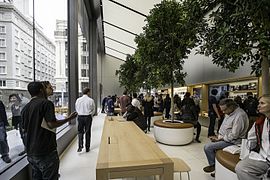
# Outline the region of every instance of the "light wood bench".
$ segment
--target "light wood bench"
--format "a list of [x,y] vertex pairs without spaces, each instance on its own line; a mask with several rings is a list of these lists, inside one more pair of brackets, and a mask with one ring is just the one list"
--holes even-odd
[[191,170],[191,169],[182,159],[178,158],[171,158],[174,163],[174,172],[179,172],[180,174],[180,180],[182,180],[181,172],[182,174],[182,172],[186,172],[188,176],[188,180],[190,180],[190,176],[189,173]]
[[103,130],[97,163],[96,170],[96,180],[105,180],[117,178],[132,177],[148,176],[159,175],[161,180],[173,180],[173,162],[144,132],[139,129],[135,123],[130,121],[122,121],[122,117],[113,116],[111,117],[106,117],[104,125]]

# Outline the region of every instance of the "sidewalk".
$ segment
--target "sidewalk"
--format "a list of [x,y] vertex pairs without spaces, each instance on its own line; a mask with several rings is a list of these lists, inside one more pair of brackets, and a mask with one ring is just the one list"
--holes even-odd
[[10,150],[9,155],[12,160],[12,162],[8,164],[6,163],[1,159],[0,162],[0,172],[1,172],[12,165],[15,162],[19,159],[25,156],[26,155],[20,156],[18,156],[19,153],[23,151],[24,148],[21,137],[20,136],[19,130],[12,130],[7,132],[7,137],[9,148]]

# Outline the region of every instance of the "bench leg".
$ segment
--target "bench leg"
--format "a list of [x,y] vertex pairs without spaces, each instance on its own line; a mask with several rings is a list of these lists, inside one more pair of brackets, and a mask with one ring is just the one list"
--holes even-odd
[[187,172],[188,176],[188,180],[190,180],[190,176],[189,172]]

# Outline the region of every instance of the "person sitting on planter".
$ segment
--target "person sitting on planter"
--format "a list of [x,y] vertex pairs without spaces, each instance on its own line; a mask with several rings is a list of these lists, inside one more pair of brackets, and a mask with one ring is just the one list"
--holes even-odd
[[269,133],[270,105],[270,94],[264,95],[259,98],[259,102],[258,109],[259,113],[261,113],[260,117],[258,117],[252,127],[248,133],[248,142],[250,142],[250,146],[251,151],[247,157],[237,163],[235,170],[239,180],[251,180],[270,179],[270,160],[269,162],[270,154],[270,148],[269,144],[270,140]]
[[141,129],[145,132],[146,132],[147,126],[146,120],[145,120],[144,116],[140,110],[140,109],[130,104],[128,105],[127,105],[126,109],[127,109],[126,113],[122,116],[128,120],[126,121],[132,121]]
[[194,125],[194,128],[197,128],[197,131],[195,140],[199,143],[202,142],[199,139],[200,134],[201,130],[201,125],[198,121],[198,115],[196,106],[194,101],[191,97],[190,99],[190,94],[188,91],[185,96],[185,97],[182,102],[181,115],[180,119],[186,123],[190,123]]
[[[239,107],[238,106],[236,102],[231,99],[226,98],[221,100],[219,104],[222,111],[224,112],[225,116],[224,120],[220,128],[218,136],[215,136],[209,139],[212,141],[204,146],[204,151],[208,160],[209,166],[204,167],[203,170],[208,173],[215,171],[215,155],[217,150],[222,149],[228,146],[233,145],[241,144],[242,139],[246,138],[246,134],[249,126],[249,122],[248,117],[245,111]],[[212,177],[215,174],[211,174]]]

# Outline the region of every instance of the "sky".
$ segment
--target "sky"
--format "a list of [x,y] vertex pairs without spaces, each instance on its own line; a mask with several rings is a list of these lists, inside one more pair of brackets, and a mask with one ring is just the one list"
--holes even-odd
[[[43,28],[43,31],[46,36],[52,40],[54,40],[54,31],[56,27],[56,19],[66,20],[67,18],[67,0],[35,0],[35,19],[38,24]],[[33,0],[29,0],[29,4],[30,8],[29,7],[30,15],[34,14],[33,13],[33,3],[32,5]]]

